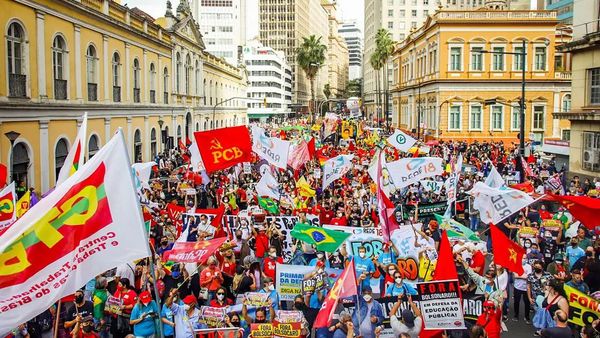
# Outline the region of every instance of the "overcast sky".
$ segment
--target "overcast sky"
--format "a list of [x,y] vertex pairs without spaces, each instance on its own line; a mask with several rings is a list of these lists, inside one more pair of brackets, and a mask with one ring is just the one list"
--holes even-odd
[[[364,0],[338,0],[338,17],[342,20],[356,20],[362,32],[364,25],[364,17],[363,13],[364,9]],[[156,18],[164,16],[166,8],[166,1],[160,0],[121,0],[121,4],[127,4],[129,8],[138,7]],[[247,0],[249,31],[248,35],[252,35],[252,32],[258,30],[258,4],[259,0]],[[176,9],[179,3],[179,0],[172,0],[173,9]]]

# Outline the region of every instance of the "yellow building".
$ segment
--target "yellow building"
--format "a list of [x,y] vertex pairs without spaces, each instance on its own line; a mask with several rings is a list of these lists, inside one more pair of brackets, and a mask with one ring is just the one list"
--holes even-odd
[[[459,11],[441,10],[430,16],[423,26],[413,32],[403,41],[397,45],[393,58],[393,123],[401,128],[418,131],[423,136],[452,140],[501,140],[507,142],[516,142],[520,124],[519,113],[519,102],[521,95],[521,56],[502,53],[521,53],[524,40],[526,47],[526,103],[525,136],[541,143],[547,137],[561,138],[561,132],[568,130],[568,123],[562,123],[552,118],[552,113],[559,110],[562,100],[570,97],[570,71],[555,69],[556,13],[547,11],[511,11],[484,8],[474,11]],[[492,98],[497,103],[490,105],[484,103],[491,103]]]
[[336,98],[344,96],[348,80],[349,62],[349,57],[348,48],[344,39],[337,31],[341,27],[341,23],[337,17],[337,7],[336,3],[325,0],[322,5],[328,15],[329,33],[327,39],[327,57],[326,66],[328,70],[328,84],[330,85],[331,97]]
[[[178,37],[157,24],[151,16],[136,8],[131,9],[109,0],[54,1],[50,0],[25,1],[3,1],[0,22],[5,30],[4,41],[0,46],[0,67],[6,74],[0,82],[0,134],[14,131],[20,134],[14,143],[13,154],[8,138],[0,137],[0,156],[3,163],[9,163],[12,156],[14,178],[42,192],[51,188],[74,140],[84,112],[88,112],[88,157],[93,155],[119,128],[123,128],[132,160],[149,162],[168,140],[175,144],[178,138],[188,137],[195,130],[207,129],[208,125],[199,123],[201,114],[213,111],[213,105],[204,102],[202,92],[181,91],[181,88],[191,87],[209,77],[236,78],[228,83],[244,84],[235,91],[245,91],[245,83],[239,75],[232,76],[231,67],[201,51],[195,53],[196,64],[185,64],[187,71],[181,72],[181,65],[173,62],[174,48],[173,40]],[[233,112],[222,110],[217,119],[222,126],[235,123],[245,123],[245,116],[233,121],[238,107],[231,107]],[[221,102],[230,92],[223,91],[212,93],[214,102]],[[174,73],[179,75],[180,87],[175,86]]]

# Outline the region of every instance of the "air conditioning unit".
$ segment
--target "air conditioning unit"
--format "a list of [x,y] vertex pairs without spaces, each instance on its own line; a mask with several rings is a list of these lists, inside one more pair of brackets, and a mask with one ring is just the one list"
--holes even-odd
[[600,161],[600,158],[599,153],[591,150],[584,150],[583,155],[582,161],[584,165],[585,168],[592,168],[593,166],[597,166]]

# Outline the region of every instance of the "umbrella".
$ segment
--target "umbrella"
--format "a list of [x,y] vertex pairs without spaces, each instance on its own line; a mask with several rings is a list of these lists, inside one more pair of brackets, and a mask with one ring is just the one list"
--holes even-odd
[[429,140],[431,141],[427,141],[425,144],[428,146],[435,146],[439,145],[439,141],[437,140]]

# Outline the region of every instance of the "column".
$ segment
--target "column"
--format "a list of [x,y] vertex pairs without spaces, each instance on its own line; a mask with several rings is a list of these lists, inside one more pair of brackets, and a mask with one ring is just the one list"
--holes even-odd
[[50,188],[49,175],[50,171],[49,164],[49,159],[48,128],[49,120],[39,120],[40,150],[40,164],[41,186],[41,193],[47,192]]
[[173,143],[174,147],[178,147],[177,140],[177,114],[179,114],[174,112],[171,117],[172,119],[172,131],[171,133],[173,137]]
[[[553,117],[552,113],[548,114],[545,115],[548,116],[552,117],[552,137],[555,138],[561,138],[560,121],[559,119]],[[554,101],[553,108],[553,112],[559,112],[561,109],[561,103],[560,92],[554,92],[554,96],[553,101]]]
[[75,71],[76,96],[76,100],[79,102],[83,102],[82,85],[82,78],[81,55],[81,33],[80,35],[81,26],[74,24],[74,35],[75,39],[74,46]]
[[143,156],[145,161],[150,161],[152,160],[150,152],[150,142],[151,144],[150,135],[150,131],[149,116],[145,114],[144,119],[144,133],[143,140],[144,154]]
[[132,162],[134,162],[132,149],[134,144],[133,141],[132,121],[132,117],[128,116],[126,119],[127,123],[127,133],[126,137],[127,141],[127,147],[130,159],[132,159]]
[[[112,86],[109,77],[110,62],[108,50],[109,49],[108,44],[108,37],[105,33],[103,36],[103,59],[104,81],[104,102],[109,102],[111,98],[109,90]],[[106,141],[111,136],[107,134]],[[109,120],[109,126],[110,124],[110,118]]]
[[121,91],[125,93],[125,98],[124,102],[130,103],[131,101],[132,88],[131,83],[131,76],[130,53],[130,45],[129,43],[125,43],[125,65],[124,69],[125,79],[125,85],[123,89]]
[[162,87],[163,85],[163,75],[162,59],[160,53],[158,56],[156,80],[156,103],[163,103],[164,105],[164,95],[163,93],[164,91]]
[[105,133],[104,142],[101,144],[106,144],[110,139],[112,135],[111,134],[111,118],[109,117],[105,117],[104,119]]
[[145,48],[143,51],[143,67],[141,71],[142,75],[141,73],[142,78],[141,80],[143,85],[141,86],[140,101],[144,103],[148,103],[149,101],[149,75],[148,77],[149,71],[147,59],[147,52]]
[[36,13],[36,24],[37,32],[36,30],[37,58],[37,65],[38,87],[39,97],[40,101],[45,101],[48,97],[47,93],[46,80],[46,62],[45,53],[46,49],[45,38],[45,13],[41,11],[37,10]]

